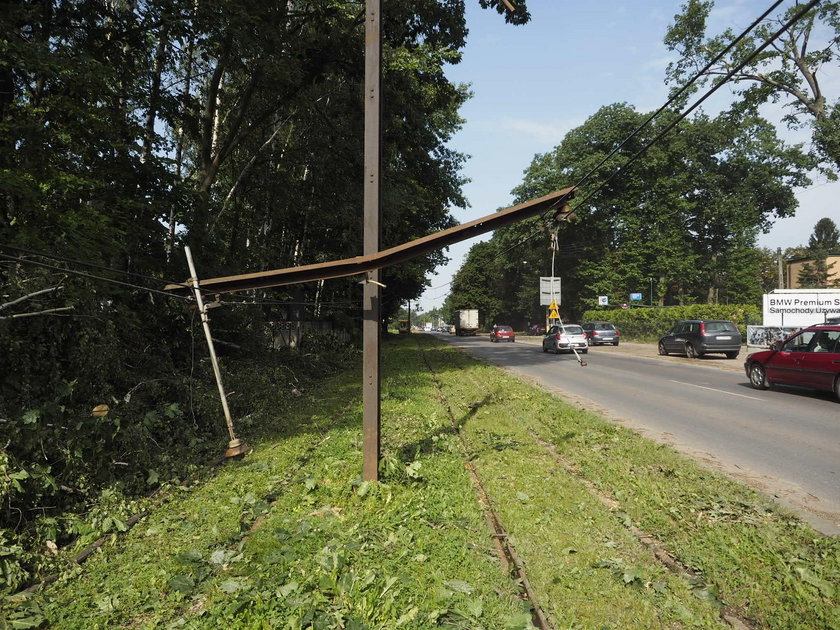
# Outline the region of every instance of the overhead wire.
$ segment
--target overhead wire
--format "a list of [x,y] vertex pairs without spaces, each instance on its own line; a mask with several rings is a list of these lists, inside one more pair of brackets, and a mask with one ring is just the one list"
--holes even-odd
[[[686,91],[740,42],[785,0],[776,0],[772,5],[746,28],[721,51],[716,55],[684,85],[676,92],[659,108],[653,113],[626,138],[620,143],[595,166],[583,176],[574,187],[579,187],[586,181],[652,122],[673,103],[679,99]],[[686,114],[692,111],[688,110]]]
[[[637,160],[656,142],[686,117],[768,46],[818,4],[820,0],[812,0],[808,4],[741,62],[722,78],[695,103],[681,114],[625,163],[575,205],[573,212],[596,194],[619,174],[623,172]],[[774,10],[784,1],[777,0],[746,28],[675,93],[594,167],[578,180],[574,187],[579,188],[606,164],[622,148],[645,128],[668,107],[678,99],[714,65],[728,53]],[[522,245],[539,234],[544,228],[540,226],[518,243],[504,250],[500,255]],[[549,213],[554,212],[557,208],[551,208],[539,216],[543,221]]]
[[168,297],[176,297],[180,299],[189,301],[193,298],[186,296],[181,296],[155,289],[122,281],[91,274],[81,271],[37,261],[30,259],[17,257],[6,254],[0,253],[0,259],[12,261],[18,263],[29,264],[54,270],[90,279],[145,291],[151,293],[159,294]]
[[622,173],[647,151],[653,145],[724,85],[738,72],[754,59],[807,13],[817,5],[822,0],[811,0],[779,29],[753,51],[742,61],[736,65],[699,99],[667,125],[664,129],[639,150],[623,165],[611,174],[594,190],[588,194],[577,205],[581,205],[591,198],[618,175]]
[[[138,273],[121,270],[97,264],[30,249],[0,243],[0,247],[34,256],[42,257],[66,263],[163,283],[193,288],[188,284],[169,281],[159,278]],[[82,272],[67,268],[40,262],[28,258],[16,257],[0,253],[0,258],[11,261],[24,264],[30,264],[106,282],[112,283],[180,299],[193,300],[188,296],[182,296],[166,291],[162,291],[140,285],[129,283]],[[331,306],[350,307],[356,307],[355,303],[339,301],[319,302],[272,300],[258,300],[230,300],[223,303],[227,305],[245,305],[318,306],[327,307]]]
[[170,284],[191,288],[190,284],[176,282],[135,272],[131,272],[89,262],[73,259],[35,250],[20,247],[4,243],[0,243],[0,248],[4,248],[10,250],[46,258],[62,262],[70,263],[79,266],[86,267],[111,272],[161,283]]

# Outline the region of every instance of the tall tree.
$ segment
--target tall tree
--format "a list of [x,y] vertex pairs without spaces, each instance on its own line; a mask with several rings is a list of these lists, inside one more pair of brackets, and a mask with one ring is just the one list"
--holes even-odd
[[816,224],[813,232],[808,241],[808,249],[813,252],[825,252],[830,253],[840,250],[840,232],[834,222],[830,218],[826,217],[819,220]]
[[840,278],[834,278],[834,268],[836,263],[829,264],[827,259],[830,254],[837,253],[840,248],[840,232],[835,224],[831,219],[826,217],[817,221],[813,232],[809,238],[807,250],[808,255],[812,260],[804,264],[797,278],[801,288],[832,288],[840,286]]
[[[607,295],[612,302],[626,301],[630,292],[644,291],[653,281],[657,298],[663,304],[702,302],[736,302],[756,298],[761,290],[755,282],[758,260],[749,254],[759,232],[768,228],[774,217],[790,216],[797,203],[792,188],[804,184],[810,161],[799,151],[780,142],[769,124],[753,116],[726,114],[713,119],[702,115],[680,124],[675,133],[664,136],[634,165],[627,162],[669,119],[665,117],[627,143],[611,160],[607,173],[621,172],[605,182],[603,173],[587,182],[579,196],[586,200],[576,211],[576,220],[558,226],[559,253],[555,264],[563,277],[564,304],[579,310],[593,304],[597,295]],[[580,127],[571,131],[553,152],[537,156],[526,172],[525,181],[514,192],[519,201],[578,182],[647,118],[624,103],[603,107]],[[546,261],[546,238],[527,243],[533,257]],[[523,237],[536,224],[509,227],[506,232]],[[515,241],[515,237],[497,235],[494,239]]]
[[[840,168],[840,101],[826,93],[821,77],[822,69],[834,66],[840,52],[840,2],[823,1],[798,21],[776,41],[731,78],[732,89],[740,96],[733,108],[743,111],[754,111],[766,102],[780,102],[789,108],[783,120],[790,128],[810,127],[817,155],[833,170]],[[719,34],[707,34],[707,21],[714,4],[713,0],[686,0],[664,40],[668,49],[677,53],[680,58],[668,66],[668,82],[680,85],[715,58],[737,35],[731,28]],[[803,8],[798,1],[778,15],[761,24],[728,53],[706,71],[705,81],[726,76],[777,30]]]

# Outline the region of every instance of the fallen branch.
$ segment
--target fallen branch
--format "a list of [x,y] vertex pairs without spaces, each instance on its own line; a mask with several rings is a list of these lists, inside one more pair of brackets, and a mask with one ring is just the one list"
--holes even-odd
[[51,292],[58,290],[62,286],[60,285],[54,287],[40,290],[20,297],[16,299],[6,303],[0,304],[0,310],[2,310],[29,299]]

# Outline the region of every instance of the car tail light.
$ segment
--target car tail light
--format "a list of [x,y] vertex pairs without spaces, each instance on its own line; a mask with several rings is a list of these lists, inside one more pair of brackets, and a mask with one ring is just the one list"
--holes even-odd
[[706,335],[705,325],[704,323],[700,323],[700,334],[702,335]]
[[615,330],[614,332],[614,336],[620,336],[620,334],[618,330]]
[[598,336],[598,331],[594,331],[594,329],[591,333],[592,336]]
[[562,336],[561,333],[557,333],[556,335],[556,339],[559,340],[563,337]]

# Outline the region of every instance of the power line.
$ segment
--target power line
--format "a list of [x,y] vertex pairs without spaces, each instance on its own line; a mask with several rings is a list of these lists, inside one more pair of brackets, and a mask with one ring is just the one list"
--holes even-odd
[[[770,14],[774,10],[784,1],[776,0],[777,1],[744,30],[700,70],[684,85],[675,93],[658,109],[607,155],[594,167],[579,180],[575,187],[580,186],[594,174],[622,148],[645,128],[668,107],[677,100],[712,67],[730,51]],[[692,111],[688,110],[686,114]]]
[[101,270],[163,283],[168,284],[177,284],[191,288],[191,285],[169,281],[164,279],[128,271],[121,270],[97,264],[64,257],[39,251],[19,247],[4,243],[0,243],[0,247],[26,254],[34,255],[79,266]]
[[255,300],[253,301],[241,300],[230,301],[222,302],[223,305],[237,305],[250,306],[254,305],[261,306],[269,306],[273,305],[282,306],[301,306],[324,307],[334,307],[363,308],[354,302],[315,302],[293,301],[271,300]]
[[[177,297],[191,302],[192,296],[181,296],[147,287],[87,273],[69,268],[49,264],[22,257],[17,257],[0,253],[0,259],[38,266],[87,278],[137,289],[170,297]],[[137,273],[124,271],[105,266],[1,243],[0,247],[32,255],[39,256],[62,262],[145,279],[157,282],[168,282],[163,279]],[[322,302],[290,301],[280,300],[256,300],[238,300],[226,301],[221,304],[228,306],[277,306],[336,307],[347,309],[361,308],[357,303],[338,301]],[[186,284],[170,282],[172,284]]]
[[143,286],[95,275],[80,271],[54,265],[29,259],[12,256],[6,254],[0,253],[0,259],[3,259],[24,264],[29,264],[54,270],[94,280],[118,285],[158,294],[170,297],[176,297],[180,299],[190,301],[192,298],[185,296],[181,296]]
[[588,194],[578,205],[582,204],[592,197],[617,176],[622,173],[638,159],[654,144],[658,141],[732,78],[739,71],[752,61],[772,43],[818,4],[821,0],[812,0],[797,13],[742,61],[736,65],[697,101],[673,120],[660,132],[627,161],[607,178],[593,191]]
[[[713,94],[759,54],[819,3],[821,0],[812,0],[741,62],[735,66],[699,99],[690,107],[681,113],[658,134],[580,201],[575,204],[575,209],[590,199],[616,177],[627,170],[634,163],[652,146]],[[678,98],[712,66],[716,63],[777,7],[783,0],[778,0],[739,35],[701,70],[696,74],[661,107],[646,120],[592,169],[583,176],[575,186],[580,187],[600,168],[668,106]],[[519,242],[498,254],[502,255],[522,245],[540,233],[544,227],[541,226]],[[543,220],[552,210],[548,210],[539,217]]]

